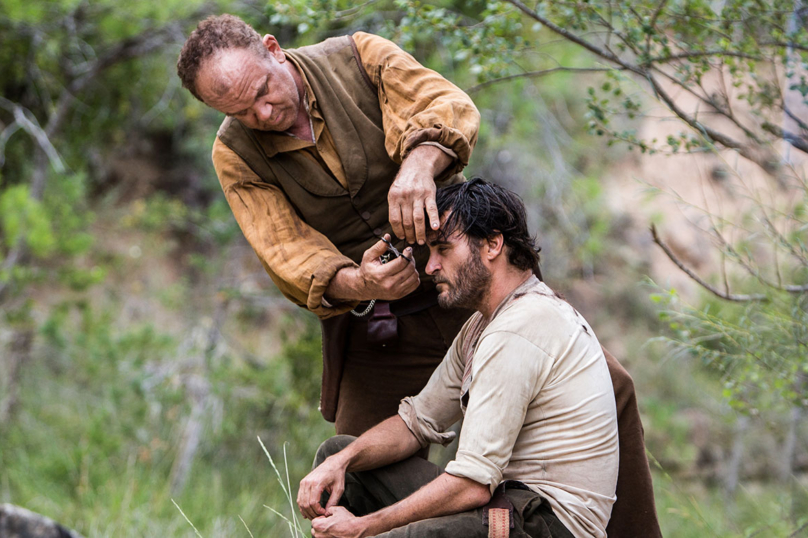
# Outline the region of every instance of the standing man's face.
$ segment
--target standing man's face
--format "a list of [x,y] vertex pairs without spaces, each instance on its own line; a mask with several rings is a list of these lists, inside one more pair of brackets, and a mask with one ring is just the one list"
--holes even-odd
[[438,233],[430,232],[427,237],[430,255],[426,268],[426,273],[432,275],[437,286],[439,305],[444,308],[467,308],[477,310],[487,295],[491,282],[491,274],[481,260],[480,249],[469,242],[466,236],[456,232],[447,238],[440,237]]
[[204,102],[213,108],[237,119],[248,128],[265,131],[286,131],[294,125],[300,108],[300,94],[294,79],[287,67],[287,61],[282,50],[272,36],[265,36],[264,41],[269,53],[263,58],[250,49],[230,49],[221,52],[203,64],[196,82],[197,90]]

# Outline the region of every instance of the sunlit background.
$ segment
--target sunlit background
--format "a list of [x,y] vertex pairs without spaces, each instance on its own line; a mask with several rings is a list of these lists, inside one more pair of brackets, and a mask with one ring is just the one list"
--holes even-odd
[[[209,159],[220,115],[182,90],[174,67],[182,42],[198,21],[210,14],[233,12],[289,48],[360,30],[384,35],[470,93],[483,117],[478,143],[467,173],[500,182],[523,196],[541,245],[544,278],[579,310],[635,379],[663,534],[670,537],[808,536],[808,427],[806,423],[808,236],[805,157],[808,153],[808,35],[803,1],[679,0],[518,2],[377,0],[358,5],[341,0],[225,1],[0,0],[0,503],[11,503],[45,515],[86,536],[292,536],[285,518],[293,515],[284,487],[296,489],[320,442],[334,433],[318,412],[322,349],[317,318],[286,301],[274,287],[232,218]],[[431,453],[438,463],[450,460],[452,448]],[[277,475],[257,438],[277,464]]]

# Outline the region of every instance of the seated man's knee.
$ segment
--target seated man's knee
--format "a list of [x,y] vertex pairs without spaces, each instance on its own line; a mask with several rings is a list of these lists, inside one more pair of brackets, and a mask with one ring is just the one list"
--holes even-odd
[[356,437],[347,435],[337,435],[323,442],[318,449],[315,458],[313,468],[319,466],[328,457],[341,451],[357,438]]

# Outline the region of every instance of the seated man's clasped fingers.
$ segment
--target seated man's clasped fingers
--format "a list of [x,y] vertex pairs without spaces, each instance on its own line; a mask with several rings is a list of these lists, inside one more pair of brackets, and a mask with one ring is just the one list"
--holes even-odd
[[[306,518],[312,520],[327,513],[327,510],[335,506],[340,499],[344,490],[345,473],[343,469],[335,469],[330,465],[321,465],[314,470],[301,481],[297,499],[297,503],[302,515]],[[325,508],[321,505],[321,499],[324,492],[329,493],[329,498]]]

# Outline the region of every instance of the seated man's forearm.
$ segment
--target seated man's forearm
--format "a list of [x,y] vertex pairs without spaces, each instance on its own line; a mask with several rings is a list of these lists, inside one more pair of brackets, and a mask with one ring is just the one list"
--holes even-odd
[[[404,459],[414,454],[421,446],[400,417],[396,415],[386,420],[369,430],[341,451],[327,458],[301,481],[297,499],[297,503],[303,516],[310,519],[326,514],[326,510],[336,505],[344,492],[346,471],[359,471],[381,467]],[[327,492],[331,495],[325,508],[319,505],[323,492]]]
[[[444,473],[405,499],[379,511],[357,519],[354,528],[360,531],[362,536],[374,536],[411,523],[437,517],[450,515],[478,508],[488,503],[491,497],[489,487],[464,477],[460,477]],[[318,527],[329,525],[329,517],[313,520],[313,528],[319,531]]]
[[394,415],[366,432],[342,451],[332,456],[344,463],[347,472],[354,472],[378,468],[387,465],[403,460],[415,454],[421,447],[417,440],[407,427],[403,420],[398,415]]

